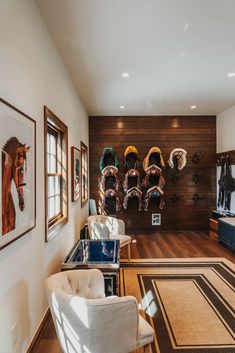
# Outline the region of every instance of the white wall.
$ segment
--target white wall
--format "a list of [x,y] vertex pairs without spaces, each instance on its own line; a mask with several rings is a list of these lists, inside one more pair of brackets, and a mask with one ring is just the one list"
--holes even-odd
[[235,105],[223,112],[217,115],[217,153],[223,152],[235,149],[235,134],[234,136],[235,128]]
[[[226,151],[235,150],[235,105],[223,112],[217,115],[217,153],[226,152]],[[231,205],[231,212],[235,213],[235,191],[233,194],[232,192]],[[217,169],[217,181],[218,181],[220,173],[221,168],[219,166]],[[235,166],[232,166],[232,174],[234,178],[235,176]],[[218,182],[217,184],[217,192],[218,190]]]
[[[79,230],[87,215],[87,206],[81,210],[80,203],[72,204],[69,200],[69,222],[48,244],[44,242],[44,174],[43,163],[44,159],[43,150],[43,109],[44,103],[68,125],[69,133],[69,168],[70,166],[70,145],[79,147],[81,139],[88,144],[88,122],[86,113],[76,93],[61,59],[37,8],[33,0],[1,0],[0,7],[0,96],[36,120],[37,125],[37,226],[34,230],[0,251],[0,353],[21,353],[25,352],[47,308],[47,304],[44,292],[44,280],[51,273],[59,270],[61,261],[68,252],[79,235]],[[11,330],[14,324],[18,324],[18,342],[12,347]],[[69,177],[69,199],[71,201],[70,188],[70,174]]]

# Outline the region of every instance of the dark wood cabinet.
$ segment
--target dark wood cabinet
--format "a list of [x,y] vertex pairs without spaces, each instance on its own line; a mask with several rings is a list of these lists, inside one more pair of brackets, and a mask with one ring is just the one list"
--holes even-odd
[[223,243],[232,249],[235,250],[235,218],[233,217],[230,217],[226,218],[220,218],[218,222],[218,232],[219,236],[218,237],[219,241]]
[[216,220],[211,218],[210,221],[210,237],[215,240],[218,241],[218,220]]

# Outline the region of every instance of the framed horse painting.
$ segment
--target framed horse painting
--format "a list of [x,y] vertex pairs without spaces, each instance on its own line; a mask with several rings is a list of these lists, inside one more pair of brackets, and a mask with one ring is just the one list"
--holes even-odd
[[0,249],[8,245],[34,228],[36,221],[36,122],[31,118],[7,102],[0,98],[0,160],[0,208],[1,212],[0,225]]
[[73,146],[71,148],[71,190],[72,202],[73,202],[77,201],[80,197],[80,150]]
[[81,207],[84,207],[88,201],[88,148],[81,140],[81,145],[80,143],[81,149]]

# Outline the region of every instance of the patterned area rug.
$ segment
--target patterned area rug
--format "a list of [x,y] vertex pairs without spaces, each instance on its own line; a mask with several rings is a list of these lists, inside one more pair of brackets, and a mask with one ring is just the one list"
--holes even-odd
[[155,330],[155,339],[151,348],[153,353],[235,353],[235,265],[223,258],[201,258],[197,259],[147,260],[134,260],[129,263],[122,263],[120,273],[121,295],[132,295],[137,298],[142,314]]

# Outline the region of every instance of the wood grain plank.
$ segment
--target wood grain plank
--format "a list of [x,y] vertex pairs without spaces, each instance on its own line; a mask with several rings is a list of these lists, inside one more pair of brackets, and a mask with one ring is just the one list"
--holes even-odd
[[[181,230],[192,229],[209,229],[209,222],[210,210],[216,207],[215,191],[216,185],[216,170],[215,166],[217,161],[216,150],[216,121],[215,116],[132,116],[120,117],[89,117],[90,137],[90,189],[92,198],[99,199],[99,182],[100,178],[99,161],[104,147],[111,146],[115,148],[119,164],[119,179],[124,180],[123,161],[125,148],[129,145],[137,146],[141,163],[152,146],[158,146],[162,151],[166,166],[163,172],[166,183],[164,187],[166,205],[161,212],[153,203],[148,212],[138,212],[134,202],[130,203],[127,211],[122,211],[117,216],[124,219],[127,223],[128,232],[140,229],[150,233],[154,229],[151,224],[151,213],[162,213],[162,225],[159,229],[177,229]],[[178,172],[169,168],[167,164],[171,150],[177,147],[185,148],[187,152],[187,166],[179,172],[183,178],[175,184],[172,181],[172,175]],[[197,165],[193,161],[193,156],[202,150],[206,153],[203,159]],[[205,198],[196,205],[192,199],[195,193]],[[178,203],[173,203],[171,199],[174,192],[182,197]],[[193,176],[200,173],[205,175],[197,184],[193,180]],[[118,196],[123,200],[123,192],[121,191]],[[143,179],[144,173],[141,169],[141,176]]]

